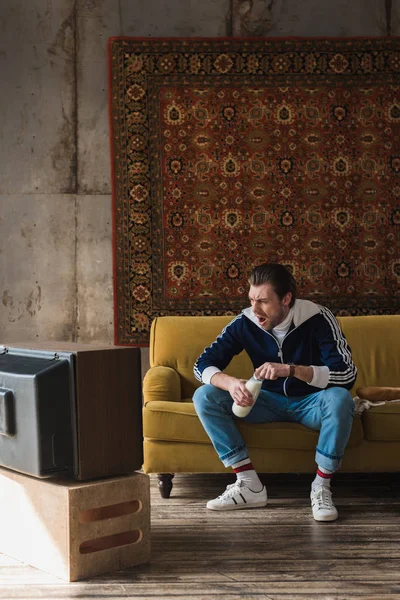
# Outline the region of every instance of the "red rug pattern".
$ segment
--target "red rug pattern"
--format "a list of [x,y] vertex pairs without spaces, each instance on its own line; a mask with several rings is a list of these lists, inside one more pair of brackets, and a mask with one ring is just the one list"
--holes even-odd
[[400,264],[400,51],[398,38],[354,39],[159,39],[111,38],[109,46],[110,68],[110,116],[112,131],[116,344],[148,344],[151,321],[157,315],[218,315],[239,312],[247,303],[247,274],[253,266],[265,261],[288,264],[298,282],[299,296],[327,305],[337,314],[378,314],[399,312]]

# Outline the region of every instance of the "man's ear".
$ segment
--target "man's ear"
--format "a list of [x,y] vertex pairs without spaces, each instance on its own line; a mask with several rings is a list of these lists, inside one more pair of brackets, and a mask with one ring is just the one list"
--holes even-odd
[[284,306],[289,306],[290,303],[292,299],[292,294],[291,292],[287,292],[284,296],[282,302]]

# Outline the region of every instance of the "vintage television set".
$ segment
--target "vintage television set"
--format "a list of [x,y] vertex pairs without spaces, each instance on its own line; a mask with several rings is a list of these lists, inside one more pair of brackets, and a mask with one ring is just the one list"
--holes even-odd
[[84,480],[131,473],[141,468],[143,458],[141,375],[140,349],[67,343],[50,342],[37,344],[6,344],[0,347],[0,466],[36,477],[45,477],[65,475]]

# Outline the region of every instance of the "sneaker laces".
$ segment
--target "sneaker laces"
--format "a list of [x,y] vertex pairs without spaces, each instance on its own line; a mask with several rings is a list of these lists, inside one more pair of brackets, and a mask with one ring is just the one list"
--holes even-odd
[[239,488],[243,486],[242,481],[238,480],[232,484],[229,484],[226,488],[226,490],[217,498],[220,499],[230,498],[232,497],[237,493],[239,492]]
[[333,507],[332,496],[332,492],[325,486],[320,486],[319,490],[313,494],[313,503],[317,504],[318,509],[326,509],[331,510]]

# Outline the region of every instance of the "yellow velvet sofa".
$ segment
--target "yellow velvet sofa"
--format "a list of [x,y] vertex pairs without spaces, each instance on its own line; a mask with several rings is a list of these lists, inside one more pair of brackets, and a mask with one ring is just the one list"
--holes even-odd
[[[171,479],[174,473],[211,473],[228,472],[218,458],[194,410],[192,395],[200,384],[193,376],[193,364],[204,348],[213,341],[232,317],[185,317],[158,317],[152,322],[150,347],[150,367],[143,381],[144,472],[158,474],[161,494],[168,498],[172,487]],[[351,393],[355,396],[357,387],[370,386],[400,387],[400,315],[385,316],[342,317],[338,319],[352,350],[354,361],[358,369],[357,381]],[[400,472],[400,403],[388,403],[370,408],[354,419],[353,427],[342,465],[342,472]],[[259,473],[281,473],[285,472],[312,473],[315,469],[314,456],[318,433],[301,425],[289,423],[254,425],[238,422],[239,427],[249,450],[252,462]],[[230,364],[226,372],[241,378],[249,378],[254,370],[246,353],[242,352]]]

